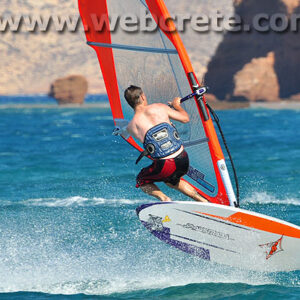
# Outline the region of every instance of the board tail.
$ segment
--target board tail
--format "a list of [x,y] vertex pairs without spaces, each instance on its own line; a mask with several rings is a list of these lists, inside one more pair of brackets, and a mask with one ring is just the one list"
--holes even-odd
[[[111,107],[112,113],[115,123],[121,119],[129,120],[133,117],[133,112],[124,99],[124,91],[130,85],[136,85],[141,87],[146,95],[149,103],[161,102],[166,104],[175,97],[183,97],[191,93],[199,83],[195,74],[186,50],[166,7],[162,0],[117,0],[113,1],[101,0],[97,1],[91,0],[79,0],[79,8],[86,34],[87,42],[97,53]],[[179,132],[190,159],[190,169],[184,179],[197,189],[199,193],[211,202],[226,205],[234,205],[236,200],[220,144],[208,109],[204,101],[195,98],[182,104],[185,110],[189,113],[191,123],[185,124],[174,122]],[[151,32],[147,31],[124,32],[121,28],[113,30],[113,17],[122,15],[141,16],[139,25],[142,26],[142,17],[157,30]],[[125,140],[141,152],[143,146],[131,136],[123,136]]]

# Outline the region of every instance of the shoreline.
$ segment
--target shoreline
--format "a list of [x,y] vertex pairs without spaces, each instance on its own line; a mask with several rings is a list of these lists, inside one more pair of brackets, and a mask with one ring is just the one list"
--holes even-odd
[[224,101],[214,100],[212,101],[207,101],[208,103],[213,109],[218,110],[224,110],[245,109],[261,109],[280,110],[300,110],[300,101],[288,101],[266,102],[236,102]]
[[53,104],[29,104],[24,103],[20,104],[16,104],[12,103],[13,104],[0,104],[0,110],[3,109],[72,109],[76,108],[85,109],[89,109],[93,108],[98,109],[109,109],[110,107],[109,103],[89,103],[80,105],[76,104],[63,105],[59,105],[55,103]]
[[285,109],[292,110],[300,110],[300,101],[280,101],[278,102],[251,102],[249,107],[252,108],[261,108],[277,110],[287,110]]
[[[215,100],[206,102],[215,110],[225,110],[248,109],[259,109],[282,110],[300,110],[300,101],[295,101],[263,102],[238,102],[222,101]],[[3,109],[73,109],[77,108],[84,109],[109,109],[110,107],[108,100],[107,102],[95,103],[86,103],[81,105],[77,104],[59,105],[55,103],[48,104],[38,103],[1,103],[0,101],[0,110]]]

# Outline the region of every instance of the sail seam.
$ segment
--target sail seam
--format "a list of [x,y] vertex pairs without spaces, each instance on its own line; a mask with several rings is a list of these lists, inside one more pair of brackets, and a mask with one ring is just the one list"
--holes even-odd
[[201,144],[208,143],[209,141],[209,139],[207,138],[202,138],[204,139],[200,139],[192,141],[184,141],[183,143],[184,147],[189,147]]
[[116,49],[125,50],[137,51],[144,52],[158,53],[173,54],[178,54],[177,50],[173,49],[154,48],[150,47],[133,46],[117,44],[100,43],[94,42],[87,42],[88,45],[93,46],[108,48],[112,48]]

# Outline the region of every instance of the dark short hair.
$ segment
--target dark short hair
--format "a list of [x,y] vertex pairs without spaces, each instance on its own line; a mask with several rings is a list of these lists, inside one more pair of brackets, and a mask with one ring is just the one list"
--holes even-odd
[[143,92],[141,88],[136,86],[131,85],[125,90],[124,95],[125,98],[128,104],[134,109],[139,103],[140,96],[144,93]]

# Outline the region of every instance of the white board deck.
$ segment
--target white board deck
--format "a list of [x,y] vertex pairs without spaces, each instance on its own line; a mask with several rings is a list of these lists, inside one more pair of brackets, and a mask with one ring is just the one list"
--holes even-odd
[[174,202],[164,203],[159,203],[146,204],[137,208],[138,217],[145,227],[155,236],[161,240],[183,251],[213,262],[240,268],[268,272],[300,270],[300,227],[281,220],[257,213],[237,208],[214,204],[191,202]]

